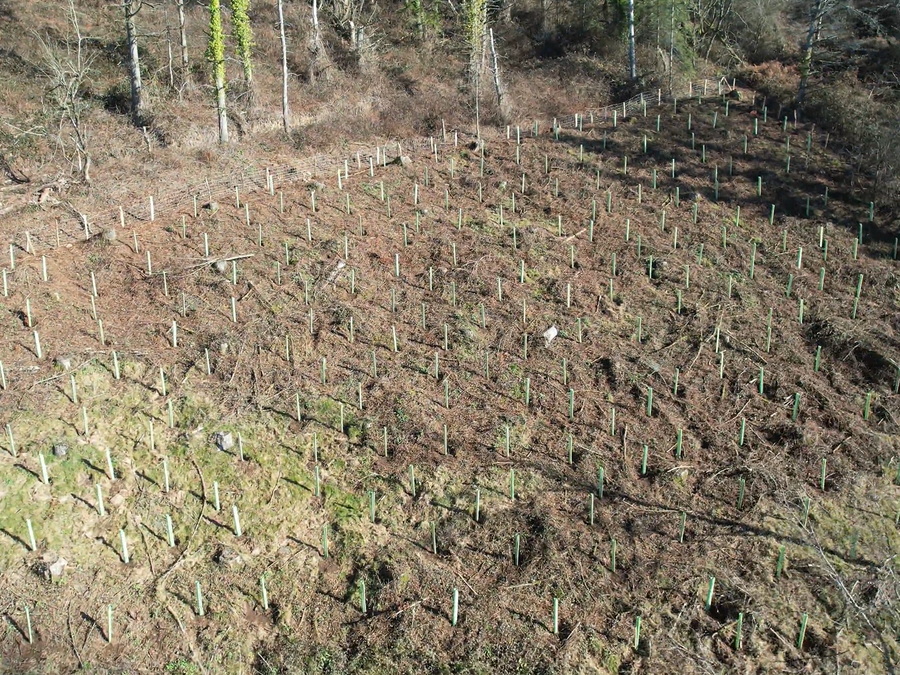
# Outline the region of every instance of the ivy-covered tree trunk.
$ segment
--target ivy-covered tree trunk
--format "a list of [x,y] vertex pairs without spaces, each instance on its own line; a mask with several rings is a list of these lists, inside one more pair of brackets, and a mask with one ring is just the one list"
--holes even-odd
[[476,135],[480,139],[480,105],[481,83],[485,68],[485,55],[487,8],[487,0],[466,0],[464,7],[465,35],[469,57],[468,78],[473,87],[476,122]]
[[123,5],[126,33],[126,41],[129,57],[128,61],[130,88],[130,110],[133,123],[140,126],[143,116],[143,91],[138,47],[136,38],[135,17],[142,7],[142,0],[124,0]]
[[242,64],[245,81],[248,85],[252,84],[252,62],[251,58],[252,46],[252,31],[249,16],[250,0],[232,0],[232,20],[236,46],[236,53]]
[[213,78],[216,94],[216,103],[218,116],[219,142],[224,145],[229,139],[226,103],[226,85],[225,74],[224,41],[222,27],[220,0],[210,0],[209,9],[210,16],[209,33],[209,41],[206,56],[208,61],[212,64],[213,72]]
[[484,67],[485,46],[487,15],[487,0],[466,0],[464,7],[465,34],[469,56],[469,77],[470,83],[475,84],[483,73]]

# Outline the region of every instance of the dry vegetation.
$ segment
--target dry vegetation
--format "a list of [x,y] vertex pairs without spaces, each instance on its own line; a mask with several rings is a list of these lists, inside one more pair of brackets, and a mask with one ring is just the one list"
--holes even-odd
[[[454,35],[429,28],[429,48],[401,38],[408,20],[388,15],[378,70],[362,79],[336,32],[328,32],[335,69],[314,84],[293,75],[294,130],[286,138],[278,129],[278,51],[269,2],[256,6],[258,58],[253,106],[231,90],[238,142],[217,149],[207,74],[198,56],[185,81],[171,91],[160,41],[147,50],[148,125],[130,125],[112,16],[101,3],[79,3],[92,73],[85,85],[84,129],[92,160],[91,183],[78,180],[71,136],[53,131],[39,42],[59,47],[72,30],[62,14],[0,0],[0,70],[0,140],[7,177],[0,196],[0,595],[0,671],[20,673],[545,673],[894,672],[900,653],[897,566],[900,473],[897,242],[890,204],[870,199],[893,178],[890,162],[865,167],[843,137],[782,120],[797,71],[768,64],[744,73],[770,97],[744,89],[649,104],[629,117],[570,117],[618,94],[608,63],[584,54],[509,63],[507,85],[519,127],[495,128],[489,104],[479,142]],[[293,73],[305,73],[306,5],[288,2]],[[529,49],[511,30],[503,35],[512,60]],[[146,31],[163,35],[164,14],[147,14]],[[188,4],[189,24],[200,33],[204,8]]]
[[[191,201],[158,211],[153,222],[129,214],[113,240],[83,238],[77,224],[54,224],[37,208],[11,229],[18,266],[8,274],[3,404],[16,446],[4,443],[3,579],[9,628],[2,642],[9,669],[55,671],[84,667],[181,672],[543,672],[780,671],[869,672],[888,670],[896,656],[895,513],[897,351],[893,246],[874,217],[855,245],[855,220],[867,221],[867,206],[844,187],[841,166],[808,127],[779,125],[751,101],[715,98],[655,108],[618,124],[523,137],[522,144],[489,134],[483,159],[470,138],[406,147],[409,165],[354,169],[338,183],[334,175],[247,192],[194,214]],[[43,581],[44,567],[61,555],[69,564],[60,579]],[[214,433],[231,432],[235,446],[217,450]],[[855,319],[851,319],[858,275],[865,275]],[[115,615],[112,643],[107,645],[106,607]],[[459,592],[459,621],[451,627],[453,589]],[[29,607],[35,643],[27,642],[24,607]],[[31,553],[25,519],[32,521],[38,549]],[[165,515],[172,515],[175,546],[167,543]],[[797,644],[802,614],[809,615],[802,649]],[[131,562],[124,564],[119,531],[125,532]],[[548,346],[541,334],[552,324],[560,333]],[[39,452],[47,463],[50,485],[42,484]],[[196,610],[195,583],[203,592],[204,616]],[[558,635],[553,633],[553,598],[559,601]],[[105,515],[98,514],[96,484],[105,496]],[[36,358],[32,331],[40,334],[43,359]],[[262,607],[260,577],[266,577],[268,609]],[[57,355],[70,358],[70,371],[53,365]],[[712,602],[705,608],[710,575],[716,579]],[[360,583],[366,584],[367,612],[360,609]],[[70,448],[65,457],[51,456],[60,441]],[[793,164],[785,173],[788,138]]]

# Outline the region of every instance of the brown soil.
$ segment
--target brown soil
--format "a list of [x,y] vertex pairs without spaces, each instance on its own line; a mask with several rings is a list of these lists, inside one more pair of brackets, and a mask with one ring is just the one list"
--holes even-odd
[[[898,657],[894,574],[897,446],[897,288],[892,231],[849,186],[847,168],[813,130],[772,120],[746,91],[742,100],[680,101],[609,126],[532,136],[524,125],[517,164],[515,136],[488,132],[483,160],[472,138],[404,149],[412,163],[351,171],[339,189],[334,175],[242,193],[251,217],[231,199],[194,217],[191,202],[161,208],[153,222],[130,216],[113,241],[89,240],[53,206],[1,224],[17,260],[0,318],[0,353],[9,387],[0,393],[0,422],[11,424],[18,452],[0,456],[5,539],[0,596],[10,627],[0,639],[7,672],[62,672],[90,666],[93,672],[887,672]],[[70,562],[61,580],[46,582],[32,572],[36,561],[57,554]],[[72,401],[69,376],[52,365],[56,356],[70,356],[81,398]],[[208,439],[220,429],[234,432],[236,446],[223,454]],[[94,483],[101,483],[109,509],[103,518],[95,509]],[[36,523],[38,552],[28,551],[25,517]],[[162,492],[161,458],[171,464],[174,488]],[[131,563],[120,561],[119,528],[130,538]],[[106,642],[106,608],[112,603],[116,618],[112,645]],[[51,457],[51,444],[64,437],[71,447],[66,458]],[[176,547],[165,544],[166,513],[176,521]],[[31,607],[35,644],[25,641],[24,606]],[[105,342],[91,311],[92,271]],[[241,507],[243,536],[233,533],[231,504]],[[49,462],[50,486],[40,484],[39,450]],[[222,487],[222,513],[212,509],[213,480]],[[450,626],[453,589],[459,592],[459,624]],[[106,446],[123,476],[106,476]],[[205,616],[195,612],[195,582],[204,592]],[[265,573],[270,607],[261,607],[259,579]],[[360,612],[359,581],[367,584],[367,614]],[[796,646],[803,613],[809,620],[802,650]],[[112,350],[122,363],[123,379],[113,380]],[[864,278],[855,318],[851,318],[858,275]],[[376,492],[376,522],[369,522],[369,491]],[[712,605],[704,608],[710,575],[716,578]],[[781,546],[787,559],[779,580],[774,575]],[[323,496],[314,496],[316,451]],[[44,359],[36,359],[33,330],[39,331]],[[553,598],[559,598],[559,625],[553,634]],[[552,325],[560,332],[550,345],[541,336]],[[25,230],[33,234],[34,255],[25,251]],[[740,649],[734,645],[738,617],[743,619]],[[863,242],[852,256],[860,220]]]

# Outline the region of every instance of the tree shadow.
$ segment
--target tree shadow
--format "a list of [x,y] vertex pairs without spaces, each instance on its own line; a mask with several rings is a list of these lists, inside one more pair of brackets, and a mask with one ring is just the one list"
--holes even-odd
[[218,528],[219,528],[228,532],[234,534],[234,531],[232,527],[221,522],[207,515],[203,515],[202,519]]
[[75,500],[82,503],[92,511],[97,511],[96,505],[92,504],[82,497],[74,493],[70,493],[70,496]]
[[100,536],[95,539],[98,541],[104,546],[108,548],[112,551],[122,564],[130,564],[125,562],[121,551],[115,547],[113,543],[108,540],[104,536]]
[[14,629],[21,635],[23,639],[27,641],[29,638],[27,632],[24,627],[19,624],[12,616],[10,613],[3,614],[7,620]]
[[289,534],[288,540],[300,546],[309,550],[319,557],[322,557],[321,550],[313,545],[303,541]]
[[31,550],[29,545],[20,537],[16,535],[4,528],[0,528],[0,533],[4,534],[13,540],[18,543],[25,549],[30,552]]
[[311,494],[313,493],[313,489],[308,486],[301,483],[294,479],[284,476],[280,479],[287,483],[306,491]]
[[136,474],[138,477],[146,481],[154,486],[158,488],[161,487],[160,483],[155,480],[148,475],[143,471],[137,471]]
[[97,473],[102,476],[106,477],[107,475],[103,470],[98,467],[89,460],[85,458],[81,458],[81,462],[89,469]]
[[[146,531],[152,536],[164,543],[168,546],[168,542],[167,537],[157,533],[147,525],[142,523],[141,525],[144,529]],[[176,545],[178,544],[177,538],[175,541]]]
[[109,637],[96,619],[86,613],[83,610],[80,614],[81,618],[96,630],[101,636],[104,640],[109,641]]
[[13,466],[29,474],[39,481],[42,480],[41,476],[35,471],[29,468],[21,463],[17,463]]
[[[749,535],[771,538],[777,541],[788,542],[806,548],[811,548],[810,542],[799,537],[785,535],[770,529],[722,517],[711,516],[706,514],[687,511],[688,521],[701,521],[713,526],[731,530],[731,534],[742,537]],[[859,556],[852,558],[848,554],[829,547],[822,546],[822,551],[840,559],[846,563],[869,568],[877,568],[877,563]],[[674,513],[678,512],[670,506],[640,499],[626,494],[616,493],[617,499],[634,505],[657,510],[670,510]]]

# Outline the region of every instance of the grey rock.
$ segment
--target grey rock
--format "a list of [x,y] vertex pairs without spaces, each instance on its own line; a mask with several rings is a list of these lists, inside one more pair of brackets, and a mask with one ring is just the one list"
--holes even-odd
[[216,270],[221,273],[225,272],[227,268],[227,262],[224,260],[217,260],[214,264]]
[[552,324],[543,334],[545,341],[545,346],[549,347],[552,342],[558,335],[558,330],[556,326]]
[[103,230],[101,236],[103,240],[108,241],[115,241],[117,237],[117,231],[113,228],[108,228]]
[[233,438],[231,432],[224,432],[218,431],[213,436],[213,442],[220,451],[226,451],[230,449],[234,446]]
[[213,561],[219,564],[226,565],[240,565],[243,561],[242,557],[238,552],[231,548],[226,546],[221,546],[215,553],[213,557]]
[[204,205],[203,208],[208,210],[214,213],[218,211],[219,210],[219,206],[217,202],[213,201],[210,202]]
[[52,449],[54,456],[59,457],[65,457],[68,453],[69,447],[66,442],[61,442],[53,445],[53,449]]
[[68,563],[64,558],[60,557],[59,559],[48,567],[48,571],[52,579],[53,578],[59,578],[63,573]]
[[71,360],[69,357],[61,356],[57,356],[54,360],[55,365],[65,370],[69,370],[71,367]]
[[328,278],[328,283],[334,283],[337,278],[342,270],[346,267],[346,262],[339,260],[334,270],[330,274]]

